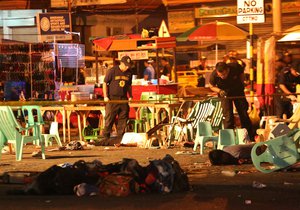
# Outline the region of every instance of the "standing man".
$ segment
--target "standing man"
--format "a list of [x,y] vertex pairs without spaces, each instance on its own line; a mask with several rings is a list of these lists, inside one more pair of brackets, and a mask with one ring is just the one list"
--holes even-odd
[[210,86],[211,90],[217,93],[220,98],[223,111],[224,121],[224,129],[228,128],[233,129],[234,125],[233,102],[235,106],[239,115],[242,127],[247,129],[249,136],[252,141],[254,140],[254,132],[252,126],[252,124],[247,112],[248,108],[248,103],[245,97],[244,88],[244,78],[243,67],[237,63],[230,63],[226,64],[225,62],[220,62],[216,64],[216,69],[212,73],[210,77]]
[[[111,100],[123,100],[127,101],[132,99],[132,86],[131,88],[132,80],[132,72],[130,71],[131,63],[131,58],[128,56],[123,56],[120,61],[120,64],[113,67],[108,71],[104,79],[103,87],[103,91],[104,101],[107,102]],[[106,111],[105,118],[105,127],[103,133],[104,138],[109,139],[111,131],[117,115],[118,116],[117,131],[117,137],[120,138],[123,136],[127,123],[129,112],[129,106],[127,102],[122,103],[107,103],[105,111]]]
[[286,119],[291,117],[293,113],[293,103],[297,101],[297,97],[295,96],[296,90],[296,85],[300,83],[300,73],[296,71],[298,65],[294,64],[293,63],[290,67],[286,67],[281,71],[279,73],[277,80],[278,83],[276,89],[276,93],[279,94],[275,96],[274,99],[275,108],[275,112],[278,117]]

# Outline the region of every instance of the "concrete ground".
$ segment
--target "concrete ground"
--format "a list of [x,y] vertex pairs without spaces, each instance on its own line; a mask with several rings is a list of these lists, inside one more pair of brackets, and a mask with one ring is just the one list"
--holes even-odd
[[[105,164],[119,161],[123,158],[134,158],[138,161],[140,165],[148,165],[150,160],[163,158],[167,154],[172,155],[180,164],[183,169],[187,172],[191,186],[191,191],[184,193],[173,193],[165,195],[159,194],[132,195],[126,198],[97,196],[91,197],[76,197],[75,195],[65,196],[39,196],[9,195],[5,193],[12,189],[21,189],[23,185],[8,184],[0,183],[0,199],[1,209],[82,209],[187,209],[257,209],[274,209],[283,210],[300,209],[300,176],[298,171],[277,172],[266,174],[257,171],[252,164],[248,164],[236,166],[211,166],[208,161],[207,152],[203,155],[197,154],[192,154],[192,148],[154,149],[147,149],[132,147],[106,147],[100,146],[78,151],[46,151],[46,161],[38,157],[32,157],[31,153],[36,150],[33,145],[24,147],[23,160],[19,162],[15,161],[15,156],[10,154],[3,154],[0,163],[0,174],[10,171],[36,171],[40,172],[55,164],[68,163],[73,163],[79,160],[92,161],[96,159]],[[253,187],[253,181],[267,185],[261,189]],[[56,147],[48,147],[51,149]]]

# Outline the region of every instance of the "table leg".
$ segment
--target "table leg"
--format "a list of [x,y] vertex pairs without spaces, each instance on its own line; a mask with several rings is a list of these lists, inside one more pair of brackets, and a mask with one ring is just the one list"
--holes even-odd
[[67,116],[67,123],[68,137],[68,141],[69,143],[71,139],[70,128],[70,119],[71,111],[66,111],[67,115],[66,118]]
[[[64,144],[66,141],[66,124],[65,126],[66,120],[66,112],[64,109],[62,112],[62,117],[63,131],[63,140]],[[69,141],[70,143],[70,139],[69,137]]]
[[78,121],[78,129],[79,137],[80,141],[82,141],[81,128],[81,122],[80,117],[81,119],[80,112],[76,112]]

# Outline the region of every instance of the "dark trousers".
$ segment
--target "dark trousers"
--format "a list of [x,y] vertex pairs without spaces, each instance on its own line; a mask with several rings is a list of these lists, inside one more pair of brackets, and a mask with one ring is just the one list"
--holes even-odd
[[293,114],[293,106],[290,100],[288,99],[284,96],[275,96],[274,98],[275,112],[276,116],[280,117],[278,118],[283,118],[283,114],[286,114],[287,118],[290,118]]
[[118,138],[119,137],[120,137],[124,134],[126,126],[127,126],[127,122],[129,115],[129,107],[128,103],[118,103],[120,104],[114,103],[108,103],[106,104],[105,113],[105,127],[103,132],[103,136],[107,138],[109,138],[112,130],[112,127],[115,122],[117,116],[118,116],[117,131]]
[[223,115],[224,119],[223,121],[225,130],[226,129],[233,129],[234,127],[234,121],[233,104],[233,102],[235,106],[240,118],[241,125],[242,127],[247,129],[249,136],[251,140],[254,140],[255,133],[254,132],[251,121],[247,112],[248,108],[248,103],[246,99],[244,98],[233,99],[221,98],[221,103],[223,111]]

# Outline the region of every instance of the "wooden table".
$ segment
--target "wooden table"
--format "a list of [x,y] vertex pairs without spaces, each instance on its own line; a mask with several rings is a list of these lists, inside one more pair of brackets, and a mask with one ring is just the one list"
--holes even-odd
[[160,117],[160,113],[163,111],[165,111],[167,116],[168,116],[169,120],[170,123],[173,115],[173,113],[175,117],[175,115],[174,111],[181,106],[181,103],[178,102],[174,103],[169,103],[163,102],[161,103],[156,103],[154,104],[155,112],[156,124],[157,124],[161,121]]
[[[71,105],[65,105],[64,108],[66,112],[67,120],[68,139],[69,143],[71,139],[70,130],[70,116],[72,112],[76,112],[78,121],[78,127],[79,137],[81,141],[82,139],[82,133],[81,120],[81,116],[83,120],[83,127],[86,127],[86,115],[87,117],[90,111],[95,111],[97,110],[101,112],[104,117],[105,115],[105,105],[94,106],[78,105],[77,106]],[[104,124],[104,118],[103,116],[103,121],[100,123]]]
[[131,102],[133,103],[129,103],[129,105],[131,108],[135,108],[136,110],[136,119],[140,119],[140,109],[143,108],[148,108],[150,110],[151,114],[151,118],[150,125],[151,127],[155,125],[155,103],[136,102]]

